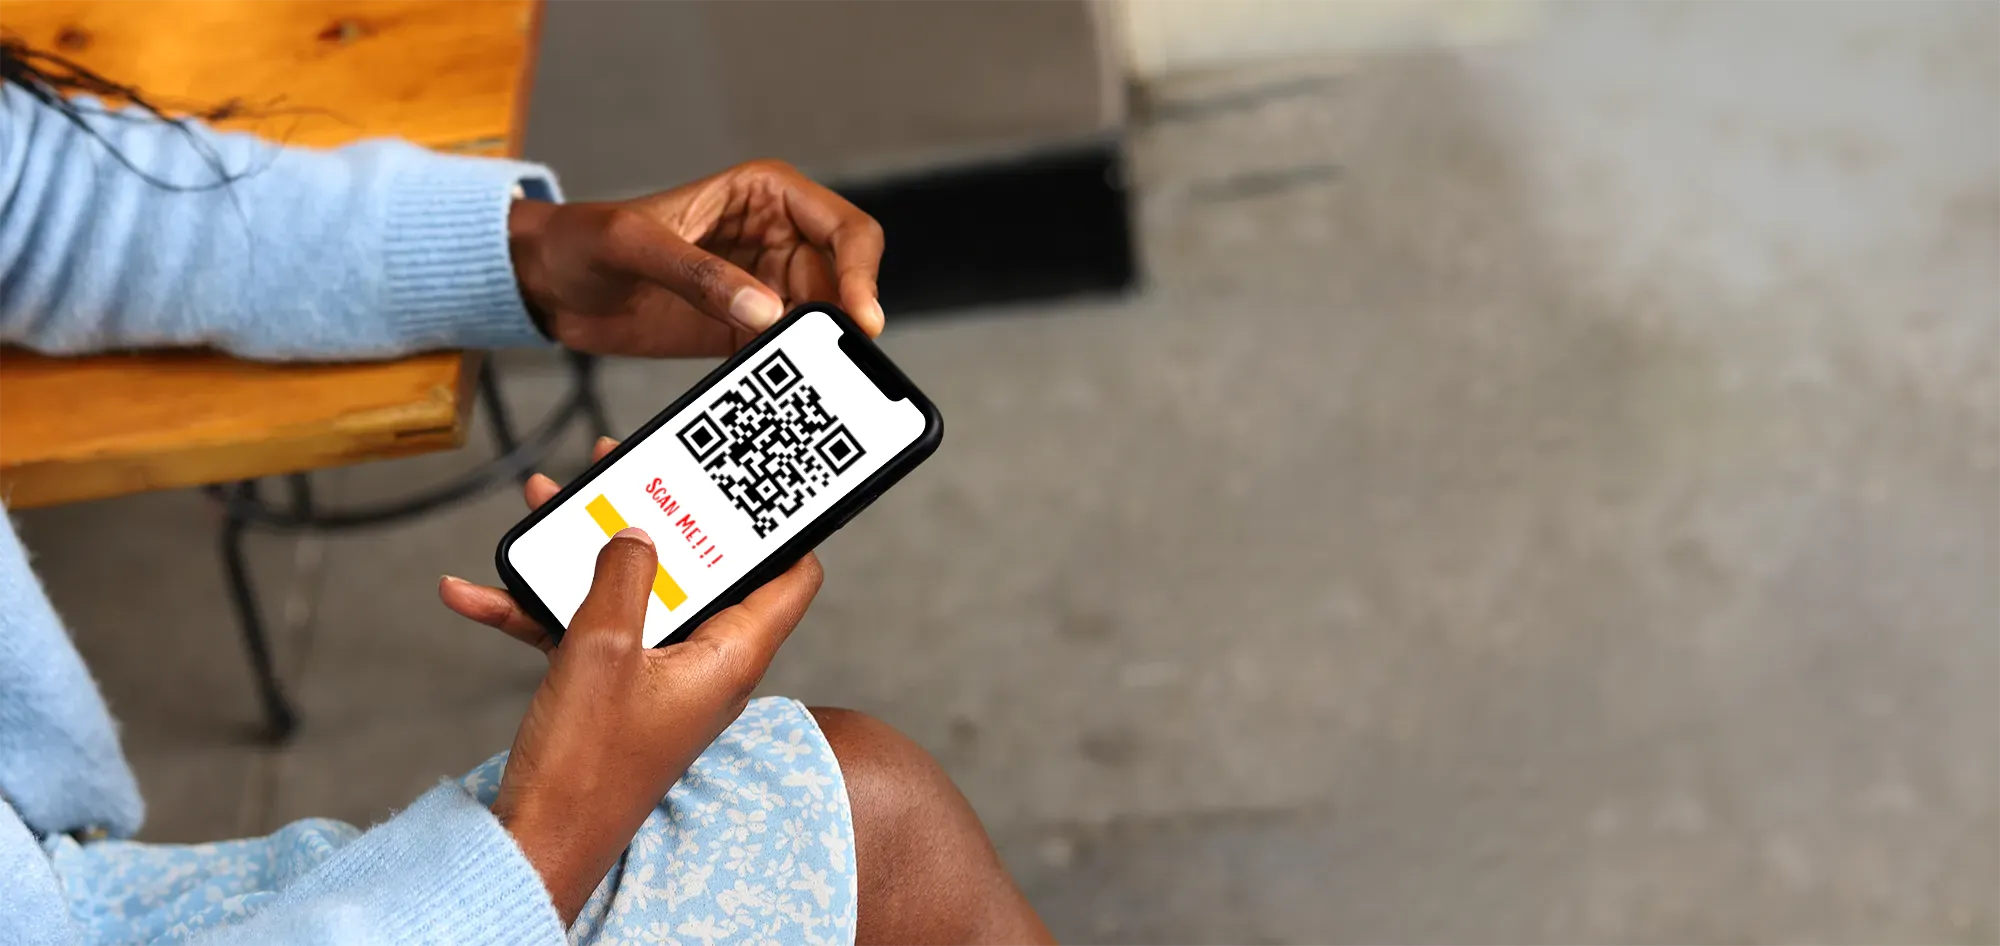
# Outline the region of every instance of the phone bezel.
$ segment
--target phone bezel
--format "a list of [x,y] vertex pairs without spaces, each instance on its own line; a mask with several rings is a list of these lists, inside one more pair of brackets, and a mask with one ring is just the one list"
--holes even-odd
[[[842,310],[825,302],[799,305],[622,441],[619,447],[571,481],[559,493],[510,529],[500,540],[494,557],[500,578],[520,606],[559,639],[566,629],[507,559],[510,548],[525,533],[569,499],[588,488],[590,482],[749,359],[799,319],[816,312],[828,314],[842,333],[838,345],[879,388],[885,379],[897,385],[924,417],[924,429],[918,438],[853,488],[701,610],[692,614],[655,646],[663,647],[683,640],[706,619],[738,602],[803,557],[934,452],[942,441],[942,419],[935,406]],[[898,392],[884,391],[893,400]]]

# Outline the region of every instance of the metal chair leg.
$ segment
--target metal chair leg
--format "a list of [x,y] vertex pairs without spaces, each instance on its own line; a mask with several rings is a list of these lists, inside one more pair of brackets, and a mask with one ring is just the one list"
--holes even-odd
[[478,381],[480,398],[486,402],[488,422],[502,457],[496,469],[475,471],[421,496],[363,508],[324,510],[316,508],[310,481],[304,473],[288,477],[290,512],[281,512],[260,500],[256,480],[204,488],[223,506],[225,516],[220,542],[230,593],[265,713],[268,740],[280,744],[293,735],[301,721],[275,672],[264,622],[253,589],[242,540],[251,524],[282,530],[345,530],[393,522],[462,500],[487,489],[509,476],[526,482],[532,461],[514,455],[525,449],[543,457],[581,413],[596,436],[609,436],[613,429],[596,384],[596,361],[592,356],[569,353],[574,389],[569,400],[522,441],[501,393],[498,376],[490,360],[483,367]]
[[[297,730],[298,716],[285,694],[275,672],[264,624],[251,582],[243,542],[248,523],[237,516],[234,504],[225,504],[225,519],[221,534],[221,549],[231,595],[252,667],[265,716],[267,741],[282,744]],[[255,483],[237,483],[236,490],[249,498],[254,497]],[[295,493],[295,500],[310,501],[305,494]]]
[[594,356],[577,352],[570,352],[569,357],[571,361],[578,398],[589,422],[594,437],[609,437],[613,435],[613,429],[597,386],[597,362]]
[[[518,438],[515,432],[510,412],[501,392],[497,375],[497,367],[489,357],[481,367],[478,384],[481,398],[485,402],[487,420],[499,453],[503,455],[512,453],[518,446]],[[516,479],[524,485],[533,472],[524,469],[517,473]]]
[[301,519],[310,519],[313,515],[314,505],[312,488],[309,474],[297,473],[287,477],[291,496],[293,515]]

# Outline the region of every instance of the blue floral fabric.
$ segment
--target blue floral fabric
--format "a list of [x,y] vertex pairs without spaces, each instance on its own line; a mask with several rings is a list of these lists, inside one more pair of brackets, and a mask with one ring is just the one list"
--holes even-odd
[[[567,936],[572,945],[599,944],[851,944],[854,938],[857,890],[851,817],[838,763],[816,722],[802,705],[786,698],[759,698],[701,757],[649,817],[619,863],[590,897]],[[71,913],[92,943],[179,942],[249,915],[362,833],[341,821],[311,819],[294,822],[265,837],[194,845],[168,845],[121,841],[78,842],[64,835],[44,845],[68,894]],[[492,804],[507,757],[503,752],[466,775],[461,783],[484,804]]]

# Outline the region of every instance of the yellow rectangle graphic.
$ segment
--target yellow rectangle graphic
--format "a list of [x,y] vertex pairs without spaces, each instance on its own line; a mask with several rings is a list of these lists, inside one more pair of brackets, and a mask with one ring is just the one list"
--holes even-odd
[[[586,511],[608,537],[628,527],[627,523],[605,496],[600,494],[586,505]],[[688,596],[662,566],[656,566],[657,571],[652,586],[653,592],[670,611],[684,603]]]
[[670,611],[676,608],[687,600],[687,595],[664,568],[656,565],[656,573],[653,583],[653,592]]
[[628,527],[628,524],[612,505],[606,496],[600,495],[587,503],[586,510],[608,537]]

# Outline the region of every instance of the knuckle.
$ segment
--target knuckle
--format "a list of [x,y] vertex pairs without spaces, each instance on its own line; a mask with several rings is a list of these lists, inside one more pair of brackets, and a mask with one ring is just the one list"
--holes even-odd
[[654,239],[657,224],[642,212],[626,206],[617,206],[606,211],[602,227],[606,239],[601,244],[606,253],[615,253],[621,247]]
[[598,667],[620,667],[630,662],[633,651],[624,637],[606,628],[587,626],[572,628],[569,634],[559,647],[576,659]]
[[792,164],[781,159],[768,157],[751,160],[744,165],[745,170],[758,174],[776,176],[802,176]]
[[858,208],[851,210],[851,216],[837,227],[832,236],[833,243],[839,250],[851,255],[847,259],[855,258],[854,254],[877,255],[885,245],[886,234],[879,222]]
[[683,265],[684,272],[688,281],[702,291],[719,297],[726,292],[728,265],[718,257],[702,253],[690,257]]
[[761,682],[764,674],[764,665],[752,648],[738,641],[724,638],[712,642],[709,652],[710,669],[719,685],[732,700],[745,701]]

